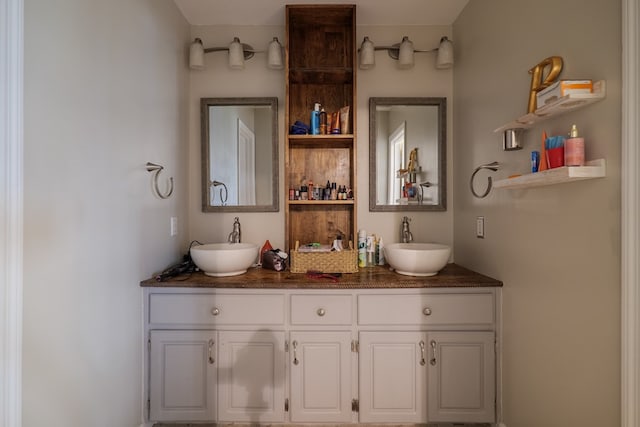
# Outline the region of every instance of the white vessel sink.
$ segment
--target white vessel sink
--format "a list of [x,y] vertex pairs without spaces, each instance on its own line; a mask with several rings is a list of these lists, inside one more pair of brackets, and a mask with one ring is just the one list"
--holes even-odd
[[396,273],[413,276],[432,276],[437,274],[448,262],[451,251],[451,247],[447,245],[434,243],[397,243],[384,246],[385,258],[389,265],[394,269]]
[[257,261],[259,247],[251,243],[212,243],[192,247],[190,251],[191,256],[196,266],[206,274],[210,276],[219,277],[239,275],[245,273],[249,267]]

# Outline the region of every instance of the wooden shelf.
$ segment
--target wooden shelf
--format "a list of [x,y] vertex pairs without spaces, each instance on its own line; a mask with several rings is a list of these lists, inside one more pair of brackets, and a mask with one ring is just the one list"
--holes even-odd
[[549,169],[541,172],[533,173],[495,181],[493,183],[493,188],[512,189],[519,189],[558,184],[588,179],[600,178],[606,176],[605,159],[598,159],[587,162],[586,166],[564,167]]
[[348,200],[286,200],[291,205],[353,205],[355,200],[350,199]]
[[350,139],[354,138],[354,134],[336,134],[316,135],[304,134],[300,135],[296,134],[289,134],[288,137],[291,140],[305,140],[309,139],[322,140]]
[[524,115],[515,120],[495,129],[494,132],[498,133],[508,129],[526,129],[531,127],[540,122],[576,109],[582,108],[605,98],[606,94],[606,85],[604,79],[593,83],[593,93],[589,94],[569,94],[539,108],[535,112]]
[[329,134],[327,135],[288,135],[289,146],[294,147],[303,147],[307,148],[320,147],[324,147],[328,148],[333,147],[343,147],[347,148],[353,146],[354,135],[350,134]]

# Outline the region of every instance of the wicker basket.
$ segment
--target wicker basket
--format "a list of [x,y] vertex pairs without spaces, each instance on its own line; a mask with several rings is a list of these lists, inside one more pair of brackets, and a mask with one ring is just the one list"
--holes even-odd
[[349,242],[349,248],[341,251],[327,252],[299,252],[299,242],[296,241],[295,249],[291,251],[290,256],[291,260],[290,269],[291,273],[306,273],[309,271],[313,271],[325,273],[354,273],[358,271],[358,251],[353,249],[352,242]]

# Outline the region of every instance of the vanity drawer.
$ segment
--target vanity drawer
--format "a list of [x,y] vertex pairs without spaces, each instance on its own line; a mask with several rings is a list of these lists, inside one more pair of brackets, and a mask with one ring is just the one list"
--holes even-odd
[[283,294],[266,295],[259,294],[151,294],[149,302],[149,323],[173,324],[242,325],[248,324],[271,325],[279,325],[284,324],[285,304],[285,298]]
[[384,325],[417,324],[422,325],[451,324],[493,324],[495,319],[494,310],[494,296],[490,293],[465,294],[377,295],[360,295],[358,301],[358,323],[362,325]]
[[291,323],[297,325],[351,325],[352,321],[352,297],[349,295],[291,295]]

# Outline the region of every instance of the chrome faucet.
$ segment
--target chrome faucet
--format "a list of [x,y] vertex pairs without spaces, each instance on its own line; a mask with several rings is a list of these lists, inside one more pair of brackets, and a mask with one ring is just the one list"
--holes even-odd
[[414,240],[411,232],[409,228],[409,222],[412,220],[406,216],[405,215],[402,219],[400,235],[400,240],[401,238],[402,243],[408,243]]
[[236,216],[234,222],[233,227],[233,231],[229,234],[228,241],[230,243],[240,243],[241,241],[241,227],[238,216],[237,218]]

